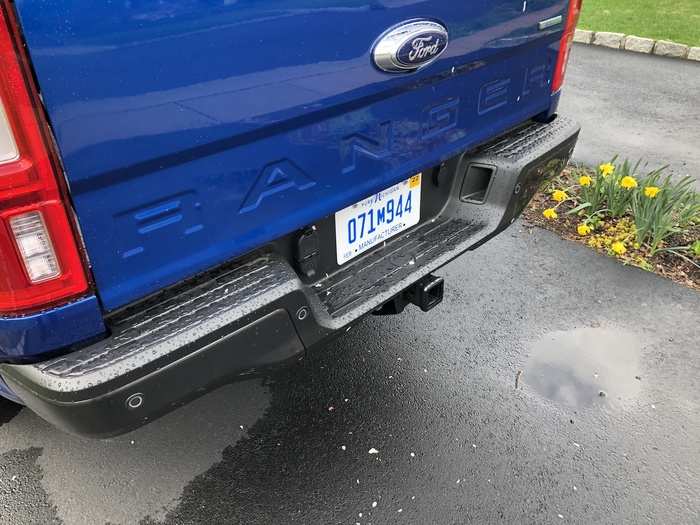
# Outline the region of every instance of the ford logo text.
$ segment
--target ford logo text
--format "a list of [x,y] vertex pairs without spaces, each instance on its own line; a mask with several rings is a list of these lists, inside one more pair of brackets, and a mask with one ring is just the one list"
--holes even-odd
[[373,59],[376,66],[383,71],[392,73],[407,72],[412,72],[428,65],[434,61],[444,52],[448,45],[449,38],[447,29],[441,24],[433,21],[423,20],[412,20],[404,23],[382,35],[377,42],[373,51]]

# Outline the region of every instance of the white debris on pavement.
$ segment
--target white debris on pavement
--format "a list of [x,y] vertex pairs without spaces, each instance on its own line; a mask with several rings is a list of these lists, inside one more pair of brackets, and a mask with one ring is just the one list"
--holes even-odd
[[367,452],[372,455],[380,453],[379,452],[379,450],[375,449],[376,448],[372,448]]
[[377,500],[376,502],[375,500],[372,504],[372,508],[376,508],[378,504]]

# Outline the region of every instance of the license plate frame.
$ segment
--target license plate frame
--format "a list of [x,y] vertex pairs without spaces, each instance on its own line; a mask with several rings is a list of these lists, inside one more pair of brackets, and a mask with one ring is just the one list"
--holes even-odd
[[419,173],[335,213],[336,241],[336,260],[340,267],[380,244],[396,236],[419,223],[421,216],[421,199],[422,173]]

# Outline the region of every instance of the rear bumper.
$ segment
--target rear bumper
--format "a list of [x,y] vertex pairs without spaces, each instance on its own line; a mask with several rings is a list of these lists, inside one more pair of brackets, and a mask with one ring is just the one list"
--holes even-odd
[[[570,159],[578,136],[578,124],[560,117],[550,124],[531,123],[475,151],[447,161],[423,179],[431,191],[434,210],[426,221],[347,266],[326,272],[322,260],[313,272],[305,271],[309,259],[300,262],[277,246],[268,247],[130,311],[123,312],[112,326],[112,336],[91,346],[51,360],[31,365],[0,365],[0,374],[21,400],[45,419],[70,432],[98,437],[114,435],[131,430],[220,385],[282,363],[302,358],[306,350],[322,343],[357,320],[379,308],[440,267],[499,233],[516,219],[544,179],[557,175]],[[464,195],[464,180],[473,165],[492,173],[477,201]],[[332,238],[332,217],[320,222],[320,246],[325,246],[324,235]],[[312,275],[325,276],[314,280]]]

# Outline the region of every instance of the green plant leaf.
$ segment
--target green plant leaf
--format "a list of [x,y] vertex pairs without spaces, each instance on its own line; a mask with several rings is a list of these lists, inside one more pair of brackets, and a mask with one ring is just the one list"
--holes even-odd
[[691,246],[691,251],[695,256],[696,257],[700,258],[700,239],[697,239]]
[[591,207],[593,205],[589,202],[585,202],[585,203],[579,205],[566,213],[568,215],[572,215],[577,213],[583,210]]

